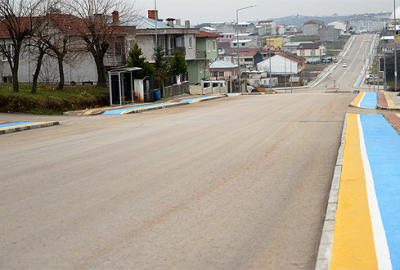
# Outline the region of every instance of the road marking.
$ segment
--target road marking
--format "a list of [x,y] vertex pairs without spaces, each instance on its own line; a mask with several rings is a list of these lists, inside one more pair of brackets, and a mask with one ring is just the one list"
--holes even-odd
[[364,93],[362,92],[360,93],[359,93],[350,105],[354,106],[355,107],[359,107],[359,106],[364,95]]
[[343,164],[338,199],[338,203],[334,233],[331,262],[330,269],[377,269],[378,267],[372,230],[371,218],[368,206],[368,200],[366,188],[366,181],[363,166],[359,166],[362,162],[359,131],[357,121],[357,115],[353,114],[349,114],[346,132],[346,139],[345,148],[343,156]]
[[390,95],[388,94],[390,93],[384,92],[384,95],[386,99],[388,106],[388,108],[400,108],[400,106],[396,106],[393,101]]
[[357,115],[358,127],[359,131],[360,143],[361,156],[365,174],[367,195],[368,195],[368,202],[371,218],[373,233],[377,259],[378,265],[378,269],[383,269],[388,270],[392,269],[391,261],[385,233],[379,208],[375,190],[374,182],[368,157],[364,138],[364,134],[360,117],[360,115]]
[[[386,242],[389,250],[383,259],[388,259],[390,253],[391,266],[395,269],[400,269],[400,181],[400,172],[398,162],[400,159],[400,136],[387,121],[382,115],[374,115],[366,114],[360,115],[364,136],[366,149],[368,156],[374,183],[376,195],[386,238]],[[377,247],[377,252],[381,249]]]

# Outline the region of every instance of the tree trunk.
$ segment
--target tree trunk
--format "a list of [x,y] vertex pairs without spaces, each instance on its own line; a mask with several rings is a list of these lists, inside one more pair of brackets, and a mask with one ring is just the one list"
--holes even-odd
[[32,86],[31,93],[34,94],[37,92],[37,82],[41,67],[42,61],[44,54],[44,50],[42,53],[41,51],[38,57],[38,60],[35,72],[33,77],[33,81]]
[[59,83],[57,87],[57,90],[63,90],[64,85],[65,83],[65,79],[63,67],[63,62],[64,54],[59,54],[57,58],[58,60],[59,71],[60,79]]
[[97,69],[98,81],[96,86],[100,88],[107,87],[106,76],[105,72],[104,59],[104,54],[100,53],[102,52],[97,52],[96,56],[94,57],[95,59]]
[[19,66],[15,65],[14,66],[12,69],[13,85],[13,92],[19,92],[18,74],[18,67]]

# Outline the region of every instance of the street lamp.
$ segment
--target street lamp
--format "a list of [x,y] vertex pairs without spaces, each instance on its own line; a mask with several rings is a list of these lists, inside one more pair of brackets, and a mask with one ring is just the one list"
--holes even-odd
[[239,86],[240,88],[238,89],[241,89],[241,81],[240,64],[240,58],[239,43],[239,39],[238,22],[238,12],[241,10],[257,6],[256,4],[253,5],[244,7],[236,10],[236,22],[237,40],[238,58],[238,70]]

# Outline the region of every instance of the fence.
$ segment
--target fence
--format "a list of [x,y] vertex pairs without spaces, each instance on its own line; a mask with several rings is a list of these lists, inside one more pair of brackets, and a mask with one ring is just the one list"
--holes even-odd
[[188,79],[188,73],[184,73],[186,74],[181,74],[177,76],[173,76],[169,78],[169,85],[165,86],[162,87],[161,92],[161,97],[167,97],[184,94],[185,93],[189,93],[190,91]]

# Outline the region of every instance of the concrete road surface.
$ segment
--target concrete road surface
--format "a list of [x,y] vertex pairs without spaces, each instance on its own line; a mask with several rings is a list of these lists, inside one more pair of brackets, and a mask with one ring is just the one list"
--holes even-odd
[[0,160],[0,268],[104,268],[167,269],[227,269],[250,268],[275,269],[309,269],[314,267],[335,162],[345,113],[356,110],[348,107],[354,94],[306,94],[245,96],[223,99],[134,115],[83,117],[62,117],[59,126],[49,128],[2,135],[0,142],[2,153]]

